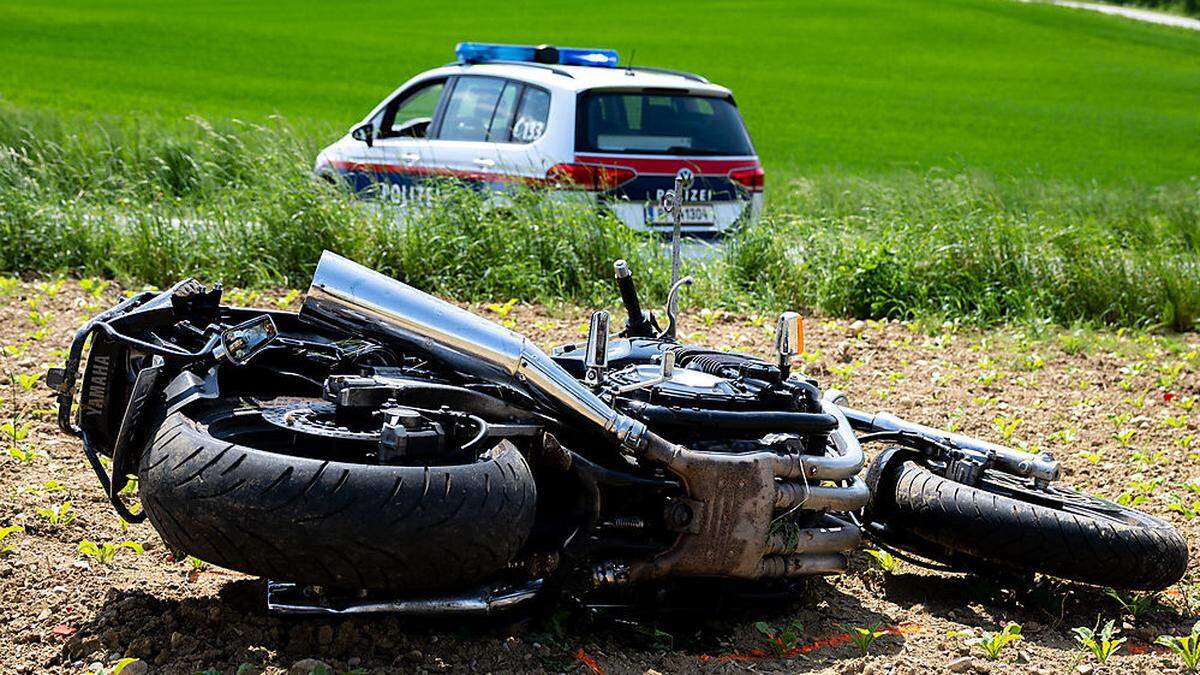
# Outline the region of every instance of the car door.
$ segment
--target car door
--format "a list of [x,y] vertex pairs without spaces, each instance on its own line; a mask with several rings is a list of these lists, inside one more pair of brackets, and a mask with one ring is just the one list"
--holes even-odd
[[534,85],[511,82],[512,88],[517,90],[511,110],[502,116],[499,108],[492,125],[492,138],[495,142],[494,149],[498,165],[507,175],[524,178],[532,182],[545,178],[548,169],[554,162],[553,153],[546,150],[541,142],[546,133],[549,121],[551,97],[550,92]]
[[501,77],[468,75],[454,78],[438,120],[433,142],[439,165],[446,174],[479,188],[500,186],[508,180],[497,156],[494,137],[505,132],[519,93],[519,85]]
[[373,193],[384,201],[400,205],[429,199],[428,179],[437,173],[438,163],[428,136],[446,90],[447,78],[437,78],[416,83],[395,96],[380,113],[375,123],[374,141],[371,146],[360,145],[356,166],[355,186],[361,192]]

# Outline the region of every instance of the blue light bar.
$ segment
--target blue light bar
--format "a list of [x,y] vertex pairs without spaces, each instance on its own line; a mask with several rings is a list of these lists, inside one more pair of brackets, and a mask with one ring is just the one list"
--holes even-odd
[[615,68],[618,64],[618,55],[617,50],[572,48],[558,48],[551,45],[534,46],[462,42],[457,45],[455,51],[457,59],[466,63],[485,63],[491,61],[514,61],[535,63],[605,67]]

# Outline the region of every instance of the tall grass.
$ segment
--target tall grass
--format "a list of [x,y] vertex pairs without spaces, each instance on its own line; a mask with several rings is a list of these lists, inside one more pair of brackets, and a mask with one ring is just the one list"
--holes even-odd
[[[318,144],[279,121],[266,126],[196,123],[186,131],[145,128],[121,118],[68,127],[56,117],[0,109],[0,270],[9,273],[66,272],[161,286],[188,275],[244,286],[285,285],[303,287],[322,249],[332,249],[426,289],[465,300],[517,297],[533,301],[612,302],[611,260],[629,258],[650,297],[663,297],[667,258],[659,241],[630,231],[603,211],[535,191],[520,192],[502,205],[461,185],[443,184],[440,197],[400,226],[395,212],[366,204],[308,175]],[[1200,311],[1200,180],[1153,189],[1135,184],[1117,188],[933,172],[864,179],[829,174],[770,186],[768,217],[738,232],[722,255],[687,266],[698,282],[684,302],[753,310],[805,308],[858,317],[938,316],[982,323],[1027,319],[1194,330]]]
[[729,252],[730,278],[764,300],[816,306],[828,312],[863,317],[935,315],[987,323],[1016,318],[1192,329],[1200,312],[1200,181],[1158,188],[1131,185],[1119,189],[1048,183],[1029,179],[998,181],[971,175],[940,176],[935,173],[873,181],[841,177],[795,182],[768,221],[743,233]]

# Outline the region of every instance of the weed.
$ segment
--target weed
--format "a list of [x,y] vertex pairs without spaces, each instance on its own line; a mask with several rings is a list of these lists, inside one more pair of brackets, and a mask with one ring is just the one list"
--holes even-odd
[[0,436],[3,436],[8,443],[8,455],[19,464],[28,464],[41,455],[34,448],[24,449],[21,444],[27,439],[32,424],[28,422],[18,425],[15,419],[0,424]]
[[877,562],[880,568],[885,572],[889,574],[894,574],[900,567],[901,561],[889,552],[882,550],[867,549],[866,553],[874,558]]
[[1104,627],[1097,632],[1099,625],[1099,618],[1096,625],[1091,628],[1085,627],[1077,627],[1071,630],[1075,635],[1075,639],[1082,649],[1089,650],[1099,663],[1103,664],[1122,647],[1127,639],[1114,637],[1121,629],[1114,627],[1114,621],[1110,619],[1105,623]]
[[1190,417],[1186,414],[1182,414],[1177,416],[1164,416],[1163,423],[1165,427],[1173,429],[1183,429],[1187,424]]
[[972,638],[966,641],[968,645],[980,647],[988,659],[994,660],[998,659],[1001,652],[1008,644],[1022,640],[1020,625],[1010,622],[999,631],[984,631],[981,637]]
[[130,665],[139,660],[132,657],[124,657],[116,662],[110,671],[110,675],[122,675],[123,671]]
[[50,320],[51,316],[49,312],[39,312],[34,310],[27,315],[32,323],[39,328],[43,328],[46,327]]
[[1063,445],[1070,445],[1077,441],[1079,437],[1079,432],[1077,427],[1072,426],[1068,426],[1063,428],[1051,435],[1051,438],[1056,440]]
[[1113,434],[1113,438],[1117,441],[1120,447],[1126,448],[1130,446],[1132,438],[1136,435],[1137,430],[1132,428],[1125,428]]
[[300,291],[293,289],[283,296],[272,300],[272,305],[273,303],[277,309],[284,310],[291,306],[295,300],[299,297]]
[[40,507],[36,509],[36,513],[47,521],[50,526],[56,527],[66,525],[74,521],[77,515],[73,509],[71,501],[68,500],[58,505],[53,505],[49,507]]
[[1185,499],[1176,494],[1169,495],[1170,503],[1167,507],[1169,511],[1180,513],[1187,521],[1191,521],[1198,515],[1200,515],[1200,501],[1194,500],[1189,504]]
[[866,655],[875,641],[880,637],[886,634],[886,631],[880,630],[881,622],[875,622],[864,627],[842,626],[842,628],[849,636],[852,642],[858,649],[862,655]]
[[1121,609],[1131,617],[1135,623],[1139,622],[1148,612],[1158,605],[1160,595],[1156,592],[1148,593],[1131,593],[1127,596],[1123,595],[1112,588],[1105,590],[1105,594],[1112,598],[1120,605]]
[[4,540],[11,535],[18,533],[24,533],[24,527],[17,525],[5,526],[7,527],[0,528],[0,556],[7,555],[13,551],[13,543],[4,544]]
[[998,416],[993,419],[993,425],[1005,441],[1011,440],[1017,429],[1023,422],[1022,418],[1016,417],[1007,418],[1003,416]]
[[778,658],[790,653],[796,646],[803,631],[803,625],[794,619],[788,623],[780,630],[763,621],[759,621],[754,624],[755,629],[762,635],[773,655]]
[[36,385],[41,376],[40,373],[23,373],[16,376],[18,385],[25,391],[31,391]]
[[78,551],[85,556],[93,559],[104,566],[112,563],[118,551],[122,549],[128,549],[138,556],[145,552],[141,544],[131,541],[124,541],[117,544],[109,543],[97,544],[84,538],[79,544]]
[[112,283],[108,281],[94,278],[85,278],[77,281],[78,287],[93,299],[99,299],[103,293]]
[[1200,622],[1196,622],[1189,635],[1180,637],[1164,635],[1158,636],[1155,643],[1169,648],[1180,657],[1186,671],[1195,672],[1200,666]]

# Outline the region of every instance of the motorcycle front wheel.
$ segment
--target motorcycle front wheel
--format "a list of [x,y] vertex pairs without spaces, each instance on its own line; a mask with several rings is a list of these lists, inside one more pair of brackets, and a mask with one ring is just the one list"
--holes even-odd
[[499,442],[472,463],[430,466],[385,465],[331,460],[319,439],[296,437],[264,422],[261,406],[246,401],[220,401],[192,413],[178,412],[166,417],[142,454],[139,469],[139,496],[152,524],[170,549],[223,567],[276,580],[337,588],[403,591],[432,591],[458,588],[482,580],[507,566],[527,539],[534,521],[536,486],[525,457],[508,441]]
[[1024,480],[997,471],[987,471],[976,485],[967,485],[942,477],[915,460],[893,461],[877,480],[875,496],[866,516],[886,542],[950,566],[1006,569],[1022,572],[1036,572],[1093,585],[1130,590],[1160,590],[1180,580],[1186,569],[1188,550],[1185,540],[1169,523],[1112,502],[1053,484],[1044,490],[1027,485]]

